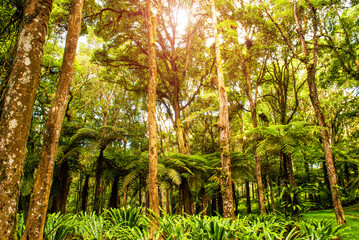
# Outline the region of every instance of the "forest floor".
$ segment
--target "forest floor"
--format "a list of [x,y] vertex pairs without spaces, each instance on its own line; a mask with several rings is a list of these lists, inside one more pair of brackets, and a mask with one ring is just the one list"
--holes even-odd
[[[343,232],[341,235],[342,240],[359,240],[359,204],[358,204],[350,206],[344,207],[345,214],[348,225],[348,226]],[[308,212],[304,214],[304,218],[321,219],[328,219],[334,221],[332,222],[336,222],[336,218],[333,209],[329,209],[325,210],[321,210]]]

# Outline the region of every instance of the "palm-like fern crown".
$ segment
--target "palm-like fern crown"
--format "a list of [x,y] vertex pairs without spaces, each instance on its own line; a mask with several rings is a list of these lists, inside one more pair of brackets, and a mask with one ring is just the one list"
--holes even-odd
[[316,136],[320,131],[320,127],[309,124],[305,122],[293,122],[286,125],[276,125],[265,127],[264,126],[253,129],[247,132],[247,136],[253,136],[254,132],[258,134],[260,138],[260,140],[257,146],[257,152],[262,156],[269,152],[276,153],[282,152],[288,154],[293,153],[296,149],[304,146],[305,145],[317,143],[318,139]]

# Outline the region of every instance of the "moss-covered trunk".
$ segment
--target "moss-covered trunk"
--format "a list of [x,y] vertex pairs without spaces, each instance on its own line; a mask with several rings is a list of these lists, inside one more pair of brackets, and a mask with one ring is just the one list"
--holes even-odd
[[23,169],[26,147],[26,143],[29,131],[31,121],[33,106],[38,85],[41,67],[40,67],[50,14],[52,7],[52,0],[27,0],[24,12],[24,18],[22,30],[20,32],[17,50],[12,71],[9,78],[8,89],[5,95],[5,99],[0,119],[0,225],[0,239],[6,239],[7,240],[16,238],[16,217],[18,204],[20,181]]
[[60,78],[55,98],[51,106],[45,128],[44,143],[41,152],[34,188],[28,215],[26,222],[26,228],[22,239],[43,239],[42,235],[45,222],[47,209],[53,175],[53,171],[62,124],[66,109],[69,91],[72,79],[77,46],[81,25],[81,15],[83,3],[83,0],[73,0],[72,2],[69,22],[69,26],[61,71]]

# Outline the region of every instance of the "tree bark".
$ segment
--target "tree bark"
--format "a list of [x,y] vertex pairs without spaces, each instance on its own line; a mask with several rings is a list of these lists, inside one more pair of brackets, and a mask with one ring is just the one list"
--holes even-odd
[[26,222],[26,228],[22,238],[23,240],[30,239],[42,239],[44,225],[45,223],[49,197],[53,175],[53,171],[62,124],[66,109],[69,91],[72,79],[77,46],[81,25],[81,15],[83,3],[83,0],[72,0],[71,11],[69,21],[69,26],[60,77],[56,95],[51,107],[46,124],[44,139],[37,172],[33,193],[30,204],[28,215]]
[[208,201],[205,187],[203,187],[201,191],[202,203],[202,214],[203,216],[208,215]]
[[101,191],[102,179],[104,164],[104,153],[105,147],[100,148],[100,152],[99,156],[97,160],[96,173],[95,188],[94,207],[94,211],[97,213],[99,213],[101,205],[101,201],[100,201],[102,193],[101,195]]
[[215,4],[214,0],[211,0],[212,19],[215,42],[215,48],[217,67],[220,110],[218,125],[220,132],[221,163],[222,169],[220,176],[221,190],[222,190],[223,206],[224,218],[235,218],[234,210],[233,195],[232,187],[231,168],[230,153],[229,130],[228,102],[227,97],[227,92],[225,88],[224,79],[220,49],[220,40],[217,31],[217,20],[216,13]]
[[16,216],[18,204],[20,181],[23,169],[26,147],[26,143],[30,127],[33,107],[40,74],[41,67],[40,67],[50,14],[52,7],[52,0],[28,0],[24,12],[24,17],[23,26],[20,32],[16,54],[13,67],[9,79],[8,89],[4,98],[5,99],[0,119],[0,223],[0,240],[16,239]]
[[112,187],[110,199],[109,203],[109,207],[112,208],[117,208],[118,206],[118,196],[119,186],[118,184],[120,176],[118,175],[116,175],[113,182]]
[[189,215],[191,215],[193,214],[192,209],[191,193],[189,187],[188,180],[184,177],[183,176],[180,187],[182,190],[183,196],[183,200],[184,212]]
[[156,99],[157,77],[157,66],[155,44],[155,38],[154,33],[156,30],[156,20],[152,17],[151,4],[152,0],[146,0],[146,23],[147,27],[148,47],[148,53],[149,69],[150,73],[148,91],[148,117],[149,139],[149,207],[153,212],[156,216],[152,216],[151,219],[150,235],[149,238],[154,240],[154,235],[158,228],[159,223],[158,222],[157,217],[160,213],[159,208],[158,182],[157,171],[158,158],[157,153],[157,129],[156,114]]
[[81,207],[82,211],[86,211],[87,202],[89,187],[89,175],[86,175],[84,185],[81,196],[82,196],[82,202]]
[[59,212],[60,210],[62,214],[65,214],[66,210],[66,204],[69,191],[70,181],[70,173],[69,164],[67,160],[63,162],[60,169],[60,188],[61,190],[59,198],[58,196],[59,206]]

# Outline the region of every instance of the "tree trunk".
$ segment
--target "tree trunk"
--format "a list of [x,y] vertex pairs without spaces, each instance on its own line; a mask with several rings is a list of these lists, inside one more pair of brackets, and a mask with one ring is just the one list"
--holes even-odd
[[[246,59],[242,59],[242,64],[244,76],[246,80],[246,95],[247,95],[250,106],[250,110],[252,119],[252,125],[254,129],[257,128],[258,124],[257,117],[257,103],[256,94],[254,98],[253,99],[251,82],[250,75],[250,71],[247,66],[247,61],[251,61]],[[256,131],[253,136],[254,140],[254,144],[255,170],[258,189],[258,197],[260,210],[261,214],[266,214],[265,202],[264,198],[263,189],[262,177],[261,168],[261,161],[256,149],[256,148],[258,141],[258,134]],[[257,83],[256,88],[258,88],[258,84]],[[250,57],[247,58],[250,59]]]
[[60,173],[60,195],[58,199],[59,203],[59,207],[62,214],[65,214],[66,210],[67,197],[68,197],[70,182],[70,171],[68,161],[66,160],[61,164]]
[[123,188],[123,207],[127,208],[127,186],[126,186],[124,187]]
[[26,143],[30,127],[33,107],[40,74],[41,67],[40,67],[50,14],[52,7],[52,0],[27,0],[24,12],[24,24],[19,36],[18,45],[13,67],[9,79],[8,89],[4,98],[5,99],[0,119],[0,225],[0,240],[16,239],[16,217],[18,204],[20,181],[23,169],[26,147]]
[[329,178],[334,209],[336,216],[338,224],[346,224],[345,216],[343,210],[338,187],[337,177],[334,164],[331,146],[329,140],[329,135],[328,133],[324,115],[322,109],[321,109],[317,91],[317,87],[315,81],[316,77],[317,59],[318,50],[317,37],[317,19],[316,10],[312,4],[307,0],[306,1],[309,7],[311,12],[311,16],[313,32],[312,36],[313,44],[313,55],[312,59],[308,58],[310,57],[304,37],[305,36],[302,30],[301,24],[300,24],[297,11],[297,1],[293,0],[293,10],[298,32],[302,47],[302,51],[305,58],[301,59],[302,62],[305,63],[307,74],[307,81],[309,89],[309,94],[311,101],[312,105],[314,109],[318,124],[321,128],[321,132],[322,140],[324,148],[326,164]]
[[[265,204],[264,202],[263,185],[262,180],[261,165],[261,161],[256,149],[257,144],[258,140],[258,133],[255,132],[253,136],[254,137],[255,155],[255,167],[256,177],[258,189],[258,195],[260,211],[262,214],[266,214]],[[257,117],[256,104],[253,100],[252,94],[251,91],[251,85],[250,80],[248,74],[246,74],[247,88],[247,94],[250,105],[250,109],[251,113],[252,121],[253,128],[257,128]]]
[[217,20],[216,13],[215,4],[214,0],[211,0],[212,19],[215,42],[215,47],[217,67],[220,109],[218,125],[220,133],[221,164],[222,168],[220,175],[220,181],[222,193],[223,201],[223,210],[225,218],[235,218],[234,210],[233,195],[232,187],[231,168],[230,153],[229,130],[228,102],[227,97],[227,93],[225,88],[224,79],[220,49],[220,40],[217,31]]
[[207,212],[208,205],[208,201],[206,193],[206,191],[205,187],[203,187],[201,192],[202,202],[202,215],[205,216],[203,215],[208,215],[208,210]]
[[95,188],[94,207],[94,211],[97,213],[99,213],[101,206],[101,198],[102,188],[101,190],[102,184],[102,179],[104,164],[104,148],[103,146],[100,150],[100,152],[99,156],[97,160],[96,173]]
[[113,182],[112,187],[110,199],[109,203],[109,207],[112,208],[117,208],[118,206],[118,196],[119,186],[118,184],[120,176],[118,175],[116,175]]
[[157,170],[158,159],[157,152],[157,133],[156,110],[156,99],[157,77],[157,66],[155,44],[156,46],[154,33],[156,30],[156,20],[152,17],[151,4],[152,0],[146,0],[146,23],[147,27],[148,47],[148,52],[149,70],[150,74],[149,78],[148,95],[148,117],[149,139],[149,207],[153,212],[156,216],[151,216],[151,221],[150,234],[149,239],[154,239],[154,235],[157,230],[159,224],[157,218],[160,214],[159,207],[158,183]]
[[69,26],[60,77],[56,95],[48,115],[42,149],[39,162],[35,183],[26,222],[26,227],[22,239],[42,239],[44,225],[45,223],[49,197],[53,175],[53,171],[62,124],[67,104],[68,96],[73,74],[73,70],[78,40],[81,24],[81,15],[83,3],[83,0],[73,0],[72,3],[69,21]]
[[191,193],[189,187],[189,185],[187,179],[183,177],[181,183],[180,187],[181,187],[183,195],[183,200],[184,212],[189,215],[193,215],[192,208]]
[[215,196],[212,197],[211,206],[211,214],[212,216],[216,216],[217,209],[217,205],[216,198]]
[[81,207],[82,211],[86,212],[87,201],[89,189],[89,175],[86,175],[84,185],[82,192],[82,202]]
[[276,212],[276,208],[274,198],[272,185],[272,181],[270,175],[268,175],[268,185],[270,198],[273,211],[274,212]]
[[169,196],[170,192],[169,194],[169,190],[170,189],[166,188],[166,213],[168,214],[172,213],[170,211],[170,194]]
[[245,182],[246,201],[247,211],[248,214],[251,214],[252,212],[251,208],[251,204],[250,187],[249,182],[247,179]]

